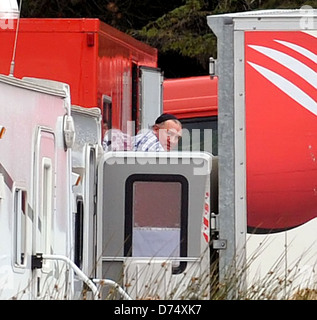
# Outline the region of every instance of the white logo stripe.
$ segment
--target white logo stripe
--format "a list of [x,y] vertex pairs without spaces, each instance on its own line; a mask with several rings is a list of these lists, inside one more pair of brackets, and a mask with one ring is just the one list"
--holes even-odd
[[317,55],[314,53],[305,48],[300,46],[296,44],[285,41],[279,40],[274,40],[274,41],[279,43],[285,46],[290,48],[295,51],[299,53],[316,63],[317,63]]
[[250,45],[248,46],[276,61],[289,69],[301,77],[309,83],[316,88],[317,88],[317,73],[306,65],[292,57],[288,55],[277,50],[261,46],[254,45]]
[[276,86],[293,99],[308,110],[317,116],[317,103],[307,94],[291,82],[278,74],[270,70],[251,62],[248,62],[251,66]]

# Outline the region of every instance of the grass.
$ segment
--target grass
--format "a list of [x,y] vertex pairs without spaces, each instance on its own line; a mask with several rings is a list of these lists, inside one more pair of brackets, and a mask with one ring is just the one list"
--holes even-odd
[[[315,244],[299,247],[297,242],[293,240],[280,244],[278,236],[268,236],[262,237],[257,246],[253,247],[253,251],[249,253],[243,263],[235,263],[238,267],[227,268],[228,271],[222,273],[222,281],[215,286],[210,299],[224,299],[251,300],[317,300],[317,282],[316,267],[317,259],[314,248]],[[297,249],[302,249],[301,254],[295,254]],[[246,282],[240,280],[245,278]],[[250,245],[247,249],[250,251]]]
[[[141,283],[136,281],[136,273],[132,274],[129,279],[123,277],[123,272],[121,272],[122,277],[118,282],[124,282],[123,288],[137,300],[232,300],[317,300],[317,283],[312,282],[310,283],[305,282],[303,287],[298,283],[296,269],[298,265],[294,264],[294,269],[288,270],[286,278],[282,275],[281,268],[283,259],[282,255],[272,266],[269,272],[263,278],[254,280],[246,289],[241,283],[241,279],[247,277],[248,270],[252,261],[244,268],[236,272],[228,272],[224,277],[223,281],[219,281],[218,261],[215,261],[210,268],[210,272],[206,272],[199,274],[200,270],[198,265],[193,265],[186,273],[176,276],[176,280],[172,279],[170,262],[166,262],[162,261],[159,265],[153,263],[154,259],[145,263],[143,269],[138,269],[140,278],[146,279]],[[51,288],[43,298],[54,300],[65,299],[63,285],[57,278],[55,285],[51,283],[49,287]],[[121,298],[117,290],[113,287],[104,286],[102,293],[101,298],[105,300],[119,300]],[[91,294],[88,288],[84,286],[82,292],[81,300],[91,299]],[[22,298],[24,290],[22,290],[12,299],[18,299]],[[124,265],[123,268],[128,268],[128,265]]]
[[[252,260],[242,270],[235,272],[228,272],[224,277],[223,281],[219,282],[218,260],[213,263],[208,273],[199,274],[198,266],[192,266],[185,274],[177,276],[177,283],[172,279],[168,264],[162,263],[155,271],[151,270],[151,262],[141,270],[141,276],[147,280],[142,283],[136,283],[136,279],[132,277],[129,283],[126,282],[124,286],[130,294],[134,295],[137,300],[189,300],[193,299],[198,300],[207,300],[205,299],[215,300],[317,300],[317,288],[315,283],[306,283],[308,287],[304,288],[299,285],[295,285],[297,278],[296,265],[293,270],[288,270],[286,277],[283,277],[283,256],[274,262],[271,269],[262,278],[256,279],[245,288],[241,280],[247,278]],[[103,299],[118,299],[115,289],[111,288]]]
[[[287,248],[277,254],[269,265],[263,256],[272,257],[272,245],[276,246],[275,239],[270,242],[267,238],[259,242],[243,263],[235,263],[238,267],[227,266],[226,271],[219,269],[219,257],[215,255],[208,271],[202,271],[208,268],[201,268],[200,263],[193,263],[189,262],[185,272],[172,276],[172,259],[139,259],[139,263],[133,263],[133,258],[126,258],[125,262],[117,265],[119,269],[115,270],[118,276],[116,280],[134,299],[141,300],[231,300],[317,300],[317,277],[315,273],[317,258],[312,254],[313,246],[307,247],[297,258],[290,261]],[[44,299],[58,300],[67,299],[65,289],[64,277],[55,278],[52,273],[46,281],[48,281],[46,288],[48,294],[42,295]],[[117,300],[122,299],[116,288],[109,286],[101,286],[101,299],[110,300]],[[81,297],[82,300],[93,298],[88,287],[83,286]],[[13,299],[22,299],[24,293],[31,289],[24,288]],[[59,264],[60,275],[67,264]],[[262,261],[267,263],[264,269]],[[107,270],[102,271],[107,275]],[[245,286],[245,278],[248,284]],[[199,257],[203,260],[204,256]]]

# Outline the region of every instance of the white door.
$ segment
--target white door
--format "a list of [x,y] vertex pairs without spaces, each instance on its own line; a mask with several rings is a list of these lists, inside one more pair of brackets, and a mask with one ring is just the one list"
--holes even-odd
[[[129,152],[107,152],[101,160],[98,167],[98,224],[100,235],[98,243],[98,253],[101,257],[102,263],[100,274],[104,277],[112,279],[126,287],[129,294],[135,299],[143,298],[178,299],[182,297],[189,298],[208,298],[209,286],[209,222],[210,210],[209,199],[210,191],[211,155],[202,153],[186,153],[171,152],[151,153]],[[105,296],[111,293],[105,292]]]
[[96,211],[96,152],[95,148],[91,146],[87,146],[85,156],[86,154],[86,162],[85,169],[86,167],[85,178],[85,189],[84,212],[84,233],[83,237],[84,241],[85,259],[85,265],[83,271],[91,277],[96,277]]
[[163,77],[160,69],[147,67],[142,66],[144,67],[140,67],[140,87],[141,101],[140,105],[141,111],[141,129],[147,129],[153,125],[154,125],[156,119],[163,111],[163,98],[162,100]]
[[[53,226],[54,202],[56,182],[55,179],[55,137],[53,131],[47,128],[39,127],[35,145],[34,178],[34,206],[33,229],[33,256],[39,253],[44,254],[51,254],[53,251],[52,243],[53,233]],[[56,283],[50,278],[52,273],[52,266],[53,262],[43,260],[42,268],[33,268],[33,292],[34,298],[42,298],[51,294],[52,288]]]

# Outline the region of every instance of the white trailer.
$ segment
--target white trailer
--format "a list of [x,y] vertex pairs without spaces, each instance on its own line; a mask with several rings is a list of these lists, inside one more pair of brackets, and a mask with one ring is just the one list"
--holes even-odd
[[[289,297],[297,289],[315,288],[316,274],[317,238],[316,234],[317,222],[316,215],[317,205],[315,192],[316,164],[312,155],[317,137],[316,126],[317,96],[316,92],[317,58],[317,11],[306,6],[298,10],[275,10],[255,11],[208,16],[206,21],[218,39],[218,54],[216,63],[211,59],[211,70],[215,68],[219,83],[219,111],[218,115],[219,147],[219,208],[218,223],[219,239],[228,244],[219,253],[220,282],[225,283],[232,282],[231,297],[237,297],[239,289],[256,298],[268,298]],[[228,278],[231,274],[235,276],[237,281]]]
[[[95,279],[93,272],[96,259],[94,254],[96,221],[94,208],[96,191],[96,155],[101,149],[100,112],[71,106],[69,88],[67,84],[48,80],[31,78],[18,79],[11,76],[0,75],[0,82],[0,196],[0,231],[1,236],[0,247],[0,267],[1,299],[75,299],[82,298],[83,282],[91,293],[90,298],[99,299],[99,292],[96,284],[84,272],[90,269],[90,275]],[[129,298],[121,288],[116,288],[123,297]],[[113,281],[104,279],[105,284],[116,286]],[[76,129],[71,112],[72,108],[76,122]]]
[[71,158],[70,149],[73,137],[72,120],[70,114],[70,98],[68,85],[44,80],[28,79],[18,79],[11,76],[4,76],[0,75],[0,124],[1,128],[0,151],[0,272],[1,288],[0,295],[2,299],[51,299],[70,298],[72,294],[72,277],[67,264],[49,259],[44,259],[38,252],[52,259],[54,255],[61,255],[65,257],[71,257],[70,215],[71,211]]

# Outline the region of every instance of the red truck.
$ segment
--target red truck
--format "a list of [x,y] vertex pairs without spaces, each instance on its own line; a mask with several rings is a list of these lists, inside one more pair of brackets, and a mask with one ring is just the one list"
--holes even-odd
[[[20,19],[18,33],[16,20],[11,20],[10,28],[0,28],[0,45],[1,49],[0,60],[0,74],[10,74],[10,62],[14,60],[14,76],[21,78],[25,76],[54,80],[70,84],[72,104],[84,107],[98,107],[102,110],[103,120],[110,126],[126,131],[128,121],[136,121],[135,130],[139,129],[146,117],[142,105],[146,103],[145,90],[141,87],[144,82],[147,86],[149,82],[142,79],[149,73],[152,81],[153,73],[158,75],[154,81],[161,81],[161,74],[157,66],[157,50],[102,22],[98,19],[26,19]],[[160,100],[160,91],[156,95]],[[157,114],[161,110],[158,105]],[[14,45],[16,40],[16,49]]]

